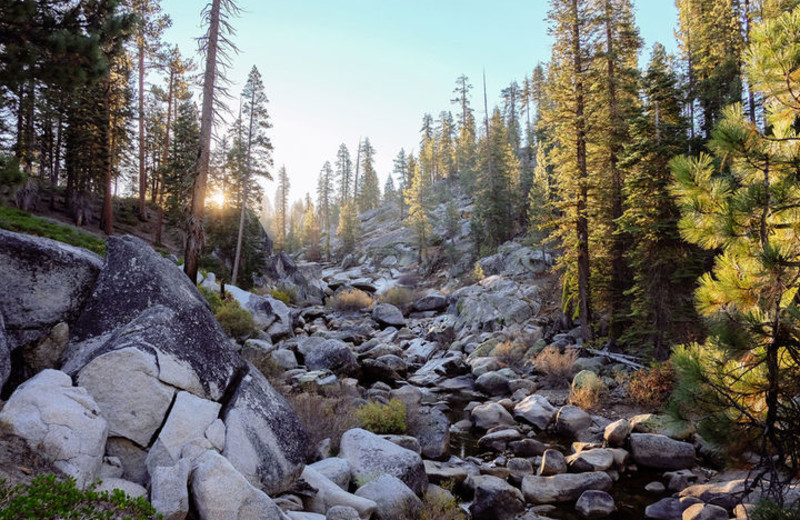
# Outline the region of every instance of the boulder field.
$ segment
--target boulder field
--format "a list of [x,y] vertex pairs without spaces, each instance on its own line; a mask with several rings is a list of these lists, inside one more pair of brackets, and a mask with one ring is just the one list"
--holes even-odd
[[[678,428],[653,415],[611,421],[565,403],[567,394],[542,387],[536,369],[505,364],[499,346],[512,337],[528,345],[545,343],[539,316],[542,301],[535,278],[547,260],[538,252],[515,244],[482,262],[489,277],[457,290],[426,290],[406,304],[382,302],[362,311],[340,312],[317,304],[299,308],[233,287],[229,291],[254,317],[259,333],[241,345],[226,337],[199,291],[174,264],[134,237],[108,238],[106,258],[55,241],[0,231],[0,382],[6,402],[0,411],[1,433],[21,438],[56,470],[74,478],[81,488],[102,479],[102,489],[122,489],[133,496],[146,496],[166,519],[399,519],[419,516],[425,496],[462,501],[462,515],[476,519],[547,518],[548,507],[568,508],[587,518],[606,517],[628,506],[614,501],[616,483],[648,468],[641,519],[730,518],[743,510],[727,497],[742,481],[706,482],[708,473],[700,470],[702,441],[686,428]],[[283,385],[334,392],[358,402],[401,400],[409,413],[407,435],[377,435],[359,427],[347,430],[333,452],[330,438],[316,444],[289,403],[257,368],[266,362],[278,370]],[[403,274],[388,266],[371,278],[361,266],[322,271],[323,280],[302,279],[312,304],[350,287],[373,293],[395,285]],[[581,358],[577,364],[588,371],[578,379],[608,382],[606,360]],[[570,334],[558,334],[548,340],[561,349],[576,347]],[[289,257],[280,257],[280,272],[300,273]],[[474,439],[474,447],[461,453],[466,438]],[[217,289],[212,275],[202,285]]]

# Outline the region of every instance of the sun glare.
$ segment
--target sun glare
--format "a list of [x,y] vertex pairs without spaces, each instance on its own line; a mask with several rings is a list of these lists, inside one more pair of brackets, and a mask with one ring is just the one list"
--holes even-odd
[[221,191],[215,191],[210,192],[207,198],[207,202],[217,207],[222,208],[225,203],[225,194]]

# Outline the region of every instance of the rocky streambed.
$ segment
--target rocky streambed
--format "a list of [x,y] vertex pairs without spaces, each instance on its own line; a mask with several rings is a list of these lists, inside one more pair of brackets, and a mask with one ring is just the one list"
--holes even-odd
[[[570,333],[550,335],[540,314],[543,298],[537,277],[547,259],[537,252],[512,243],[486,261],[489,278],[452,291],[422,290],[403,309],[383,302],[361,311],[343,312],[313,303],[353,287],[373,294],[412,278],[404,270],[370,265],[321,272],[323,279],[309,281],[287,257],[280,260],[281,271],[304,285],[311,304],[293,308],[274,298],[228,288],[244,308],[252,312],[259,336],[238,345],[225,337],[196,288],[171,263],[134,238],[109,239],[107,259],[53,242],[0,231],[0,287],[7,296],[0,306],[0,371],[7,401],[0,414],[2,427],[35,447],[60,470],[84,486],[100,477],[106,486],[149,498],[167,518],[282,518],[317,520],[324,518],[404,518],[421,505],[420,496],[455,496],[473,519],[610,517],[615,518],[743,518],[736,491],[743,489],[743,480],[708,481],[714,472],[704,469],[705,445],[690,429],[650,415],[613,420],[566,403],[567,392],[546,388],[545,374],[531,366],[506,366],[502,347],[509,338],[529,347],[577,348]],[[408,434],[381,436],[356,427],[343,433],[337,453],[326,440],[315,445],[292,408],[255,366],[270,366],[277,385],[331,394],[358,402],[401,400],[409,413]],[[602,358],[579,358],[574,368],[609,385],[611,399],[620,391],[609,376],[622,369]],[[216,288],[210,277],[203,284]]]

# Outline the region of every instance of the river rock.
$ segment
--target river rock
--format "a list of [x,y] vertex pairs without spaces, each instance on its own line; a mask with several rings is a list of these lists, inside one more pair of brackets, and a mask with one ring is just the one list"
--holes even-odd
[[309,465],[302,471],[301,478],[317,491],[313,494],[303,495],[304,508],[309,511],[325,515],[333,506],[346,506],[354,508],[362,520],[367,520],[375,512],[377,505],[374,501],[350,493],[340,487],[335,483]]
[[604,434],[604,438],[610,446],[623,446],[625,443],[632,430],[632,426],[628,420],[623,418],[613,422],[605,427]]
[[478,446],[483,449],[489,449],[494,451],[501,452],[505,450],[509,442],[520,440],[522,438],[522,434],[517,430],[512,428],[495,430],[485,435],[478,440]]
[[572,474],[568,473],[550,476],[527,476],[522,479],[522,491],[527,501],[536,504],[543,504],[575,501],[587,490],[609,491],[613,485],[612,480],[608,474],[603,472]]
[[447,307],[447,296],[436,290],[430,290],[414,302],[412,306],[413,310],[418,311],[434,311],[441,310]]
[[560,474],[567,472],[567,463],[564,456],[560,451],[553,449],[548,449],[544,451],[541,464],[537,475],[544,476],[548,476]]
[[378,520],[403,520],[413,515],[415,511],[421,510],[423,505],[421,501],[407,485],[392,475],[384,474],[377,479],[369,482],[360,487],[354,495],[376,502],[377,506],[375,513]]
[[3,296],[0,300],[0,314],[4,321],[9,350],[13,350],[22,345],[38,341],[49,333],[53,326],[60,322],[74,323],[92,291],[104,261],[94,253],[53,240],[8,231],[0,229],[0,292]]
[[328,511],[324,517],[325,520],[359,520],[360,518],[358,511],[353,508],[349,506],[332,506]]
[[745,490],[745,480],[739,479],[726,482],[722,482],[705,484],[699,484],[688,487],[681,491],[679,496],[683,498],[695,498],[707,503],[723,507],[730,511],[740,500]]
[[417,409],[410,426],[410,433],[418,439],[422,455],[428,459],[439,460],[448,459],[450,450],[450,422],[444,412],[437,408],[427,407]]
[[509,393],[509,378],[505,375],[499,372],[492,371],[480,375],[475,381],[475,385],[478,390],[490,396],[495,396],[504,395]]
[[387,303],[382,303],[374,306],[371,315],[376,322],[383,327],[392,327],[401,328],[405,326],[405,320],[401,311],[394,305]]
[[0,412],[0,424],[5,424],[12,433],[24,439],[32,449],[36,450],[57,468],[75,479],[78,487],[83,488],[92,483],[98,476],[102,465],[105,445],[108,433],[107,421],[101,416],[99,407],[85,389],[73,386],[70,377],[62,372],[49,369],[41,372],[17,388]]
[[508,447],[517,457],[521,457],[528,458],[542,455],[546,449],[546,447],[542,442],[535,439],[528,438],[517,441],[513,441],[509,442]]
[[570,472],[578,473],[596,471],[605,471],[611,468],[615,462],[614,457],[610,450],[604,449],[591,449],[565,457]]
[[200,518],[204,520],[218,519],[243,520],[285,520],[284,515],[270,497],[250,484],[231,464],[227,459],[215,451],[209,450],[196,459],[191,475],[191,489],[194,503]]
[[721,507],[709,504],[694,504],[685,509],[682,514],[682,520],[728,520],[729,516],[727,511]]
[[683,512],[690,504],[683,504],[679,498],[665,498],[647,506],[645,510],[645,518],[657,520],[681,520]]
[[403,448],[372,433],[362,429],[357,428],[346,431],[341,439],[339,456],[349,462],[352,470],[352,477],[357,480],[364,480],[373,478],[377,475],[387,474],[392,475],[400,479],[419,496],[427,485],[427,478],[421,457],[412,451]]
[[584,518],[603,518],[611,515],[616,509],[615,503],[613,497],[604,491],[592,490],[584,491],[576,503],[575,508]]
[[556,408],[543,396],[535,394],[525,398],[514,407],[514,417],[515,417],[534,426],[540,430],[543,430],[551,423],[557,412]]
[[474,489],[474,499],[470,507],[470,511],[473,520],[513,520],[524,510],[524,498],[520,490],[512,486],[502,479],[488,475],[470,476],[470,484]]
[[471,417],[476,427],[484,430],[488,430],[497,426],[514,426],[516,423],[510,413],[501,405],[495,402],[487,402],[473,408],[471,412]]
[[359,368],[357,359],[345,342],[335,339],[327,339],[313,346],[306,344],[304,349],[305,363],[308,369],[313,371],[318,370],[329,370],[339,375],[343,375],[348,376],[357,374]]
[[634,433],[629,436],[633,460],[638,464],[658,469],[674,470],[691,468],[695,463],[695,450],[692,444],[674,440],[663,435],[653,434]]
[[562,435],[574,437],[581,432],[589,428],[592,424],[591,416],[579,407],[571,405],[567,405],[560,408],[555,419],[555,427]]
[[226,440],[223,455],[230,460],[233,466],[245,476],[250,483],[271,495],[286,491],[303,470],[309,445],[308,433],[284,397],[274,390],[264,376],[254,367],[250,366],[221,413],[226,427]]

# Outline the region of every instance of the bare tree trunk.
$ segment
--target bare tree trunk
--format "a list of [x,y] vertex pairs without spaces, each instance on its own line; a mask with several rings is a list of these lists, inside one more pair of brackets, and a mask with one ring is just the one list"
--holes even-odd
[[245,185],[243,189],[238,233],[236,250],[231,282],[232,285],[236,285],[238,276],[239,266],[241,258],[241,251],[243,239],[243,230],[245,222],[246,210],[246,202],[248,195],[247,185]]
[[362,142],[359,136],[358,150],[357,151],[355,171],[354,180],[353,199],[353,203],[358,207],[358,181],[360,161]]
[[203,223],[209,164],[213,119],[213,107],[215,87],[220,18],[220,8],[221,0],[213,0],[209,15],[210,21],[206,54],[206,66],[204,75],[200,138],[196,167],[196,173],[192,190],[192,198],[185,254],[185,272],[194,284],[197,280],[198,263],[204,242],[204,236]]
[[106,103],[107,117],[108,145],[107,162],[104,183],[104,198],[101,222],[104,233],[108,236],[113,235],[113,211],[112,196],[113,158],[115,143],[112,121],[111,107],[110,102],[110,90],[111,92],[110,80],[107,80],[106,91]]

